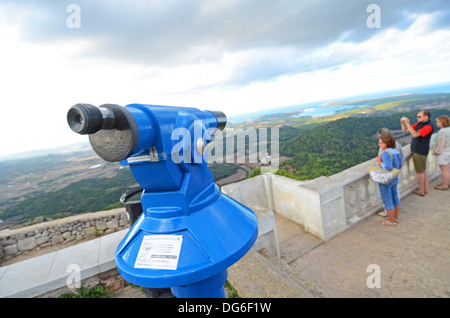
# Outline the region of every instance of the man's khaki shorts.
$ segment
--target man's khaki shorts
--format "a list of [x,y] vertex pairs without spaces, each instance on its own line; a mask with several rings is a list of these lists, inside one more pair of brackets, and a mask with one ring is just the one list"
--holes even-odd
[[427,155],[423,155],[415,153],[413,153],[413,161],[415,169],[415,171],[420,173],[425,172],[426,168],[427,159]]

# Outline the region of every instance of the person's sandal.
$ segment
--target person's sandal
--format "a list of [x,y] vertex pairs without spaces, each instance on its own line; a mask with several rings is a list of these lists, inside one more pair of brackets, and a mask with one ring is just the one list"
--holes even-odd
[[444,187],[440,184],[441,185],[436,185],[434,188],[438,190],[448,190],[448,187]]
[[398,224],[394,222],[392,223],[388,220],[384,220],[380,222],[382,225],[390,226],[394,226],[393,227],[397,225]]
[[[394,219],[394,221],[397,225],[399,222],[399,220],[398,219]],[[388,220],[388,218],[386,215],[385,220]]]

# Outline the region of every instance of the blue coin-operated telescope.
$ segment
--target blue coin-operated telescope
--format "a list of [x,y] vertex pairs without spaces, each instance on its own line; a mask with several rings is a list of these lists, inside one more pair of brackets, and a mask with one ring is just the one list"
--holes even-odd
[[226,116],[221,112],[203,111],[193,108],[132,104],[123,107],[111,104],[107,104],[97,107],[87,104],[78,104],[69,109],[67,120],[72,130],[81,134],[89,134],[90,143],[97,154],[104,160],[130,166],[133,176],[143,189],[141,200],[143,212],[118,246],[115,257],[117,267],[121,276],[130,283],[152,289],[169,288],[176,297],[225,297],[224,284],[227,278],[227,269],[247,253],[257,239],[257,218],[250,209],[222,193],[214,182],[213,173],[207,168],[206,147],[214,135],[223,130],[226,124]]

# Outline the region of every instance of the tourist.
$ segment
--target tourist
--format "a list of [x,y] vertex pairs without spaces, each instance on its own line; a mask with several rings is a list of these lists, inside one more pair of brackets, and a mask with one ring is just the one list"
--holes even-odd
[[[377,133],[379,138],[383,135],[391,135],[389,128],[380,128]],[[404,155],[402,149],[402,145],[397,141],[395,141],[395,149],[399,151],[402,159],[402,164],[404,160]],[[378,156],[382,156],[381,155],[383,151],[380,147],[379,149]]]
[[426,169],[426,165],[431,136],[433,132],[433,127],[430,122],[430,118],[431,116],[429,111],[424,110],[417,113],[417,123],[411,126],[409,118],[401,117],[402,131],[408,131],[412,136],[411,147],[411,151],[413,155],[413,161],[417,177],[419,188],[413,191],[414,194],[421,196],[425,196],[429,192],[428,183],[428,175]]
[[[387,135],[391,135],[390,132],[391,131],[387,128],[380,128],[377,133],[379,138],[382,136]],[[401,156],[402,161],[402,165],[403,165],[404,159],[404,155],[403,153],[401,144],[397,141],[395,141],[395,149],[398,150]],[[387,214],[386,210],[382,211],[377,214],[379,215],[386,218]],[[383,150],[381,147],[379,148],[378,157],[381,157],[382,152],[383,154]]]
[[[398,189],[399,178],[398,176],[389,184],[383,184],[379,183],[380,194],[387,213],[387,218],[380,223],[389,226],[396,226],[398,222],[400,207],[400,199]],[[382,156],[375,158],[381,168],[387,171],[391,171],[394,168],[401,169],[402,165],[402,160],[399,151],[395,149],[395,138],[390,135],[384,135],[379,137],[379,146],[383,151]]]
[[436,164],[440,167],[442,174],[442,183],[435,186],[434,188],[440,190],[449,190],[450,174],[450,118],[445,115],[436,118],[436,126],[441,129],[437,134],[435,138],[434,144],[431,151],[436,157]]

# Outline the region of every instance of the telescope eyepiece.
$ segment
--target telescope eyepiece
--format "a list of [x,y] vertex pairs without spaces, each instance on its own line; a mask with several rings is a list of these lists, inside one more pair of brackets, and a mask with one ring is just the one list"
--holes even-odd
[[102,113],[100,109],[92,105],[88,104],[76,104],[70,108],[67,114],[67,120],[70,127],[74,132],[81,134],[91,134],[95,133],[101,129],[103,125],[103,117]]
[[125,159],[131,155],[135,149],[138,143],[138,128],[134,118],[130,112],[125,108],[114,104],[104,104],[98,107],[88,104],[76,104],[70,108],[67,114],[67,120],[70,127],[74,132],[84,135],[88,133],[90,143],[95,152],[103,159],[110,162],[117,162]]

